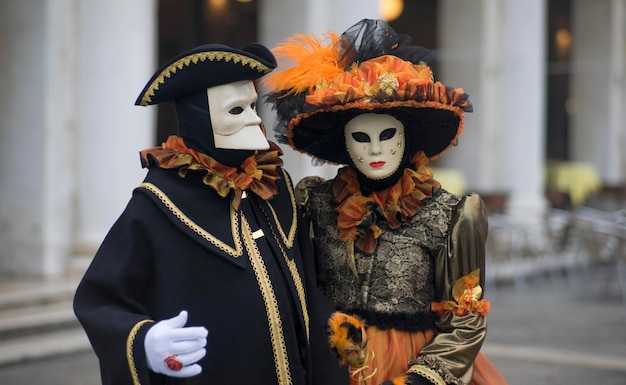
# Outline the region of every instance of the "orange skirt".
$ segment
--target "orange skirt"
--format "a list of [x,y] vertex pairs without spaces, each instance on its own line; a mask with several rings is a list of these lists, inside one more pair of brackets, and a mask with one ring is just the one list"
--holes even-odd
[[[394,330],[380,330],[375,327],[370,326],[367,330],[369,356],[363,369],[351,370],[351,385],[378,385],[385,381],[393,379],[404,374],[408,369],[408,362],[416,358],[423,347],[434,338],[436,332],[432,331],[410,333]],[[487,357],[480,352],[474,362],[474,368],[471,385],[507,385],[506,381]]]

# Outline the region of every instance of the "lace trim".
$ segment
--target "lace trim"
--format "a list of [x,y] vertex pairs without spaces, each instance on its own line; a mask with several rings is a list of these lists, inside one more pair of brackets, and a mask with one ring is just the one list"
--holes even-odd
[[160,199],[163,204],[185,225],[197,234],[231,256],[237,258],[243,254],[243,247],[238,233],[239,223],[238,217],[231,206],[230,214],[231,232],[234,244],[234,246],[230,246],[213,235],[197,224],[183,213],[169,198],[165,193],[153,184],[144,182],[139,187],[147,190],[151,192]]
[[421,371],[429,373],[437,376],[439,382],[436,382],[430,379],[430,377],[425,376],[419,372],[414,373],[419,374],[430,380],[435,384],[448,385],[466,385],[462,380],[453,375],[447,367],[439,360],[433,357],[425,356],[421,356],[416,359],[409,362],[409,368],[408,372]]
[[130,372],[134,385],[140,385],[139,377],[137,371],[134,359],[133,351],[133,347],[136,336],[139,330],[143,325],[147,323],[154,322],[153,320],[144,320],[137,323],[131,330],[127,338],[126,351],[127,360],[129,367]]
[[293,245],[295,238],[297,226],[297,217],[298,219],[295,194],[292,185],[291,181],[287,173],[283,170],[281,170],[284,178],[285,178],[286,184],[289,194],[293,210],[292,213],[292,221],[290,225],[290,229],[288,234],[286,234],[281,223],[277,215],[269,200],[267,204],[270,210],[275,223],[276,223],[279,232],[284,242],[287,246],[289,248],[293,247]]
[[[304,286],[299,273],[297,265],[294,260],[289,258],[283,247],[273,226],[272,225],[266,212],[262,207],[262,212],[268,220],[272,234],[278,245],[285,261],[289,269],[295,287],[298,295],[303,315],[307,338],[307,342],[310,338],[310,322]],[[267,201],[267,204],[271,211],[274,218],[274,222],[280,233],[283,241],[290,250],[293,246],[293,242],[294,238],[287,239],[280,223],[272,206]],[[293,214],[294,218],[294,222],[292,224],[293,234],[295,232],[297,221],[297,215],[295,203],[295,198],[291,187],[291,183],[288,179],[287,184],[290,194],[294,210]],[[288,178],[286,172],[284,178]]]
[[270,337],[274,355],[274,359],[278,385],[291,385],[292,381],[285,339],[283,332],[283,328],[275,292],[264,262],[256,243],[252,236],[252,231],[243,213],[241,217],[243,240],[248,253],[250,263],[253,269],[264,301],[269,328]]
[[416,374],[427,379],[427,380],[436,385],[446,385],[446,384],[438,373],[428,367],[422,366],[413,365],[407,372],[408,373]]

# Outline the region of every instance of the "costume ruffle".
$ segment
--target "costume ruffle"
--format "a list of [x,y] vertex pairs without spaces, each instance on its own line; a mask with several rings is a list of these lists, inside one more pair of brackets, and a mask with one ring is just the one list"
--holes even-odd
[[338,107],[342,109],[355,108],[351,103],[370,103],[375,102],[382,103],[390,101],[398,103],[404,101],[413,100],[417,102],[435,101],[436,108],[459,107],[464,110],[471,108],[468,97],[461,88],[448,88],[440,82],[434,82],[431,70],[428,66],[415,64],[390,55],[387,55],[372,59],[358,65],[354,63],[349,71],[342,72],[331,78],[327,85],[320,85],[314,88],[312,92],[306,96],[305,111],[311,106],[316,110],[322,107]]
[[280,177],[277,168],[283,164],[279,156],[283,154],[278,146],[271,141],[269,150],[260,152],[253,156],[249,157],[237,168],[221,164],[211,157],[187,147],[181,137],[171,136],[160,146],[147,149],[140,152],[142,167],[159,167],[165,169],[178,169],[179,176],[185,177],[188,171],[195,171],[206,172],[202,179],[204,184],[213,188],[222,197],[226,197],[232,190],[234,194],[232,204],[234,208],[238,210],[243,190],[249,190],[265,200],[269,199],[277,193],[276,179]]
[[338,213],[337,224],[341,239],[348,242],[352,241],[356,247],[367,253],[373,253],[377,245],[377,239],[383,231],[377,226],[377,219],[384,217],[391,229],[396,229],[405,221],[411,218],[423,205],[422,201],[430,196],[440,188],[440,183],[434,179],[431,169],[427,166],[428,159],[423,152],[419,150],[411,159],[414,169],[406,168],[400,180],[387,189],[373,192],[367,196],[362,195],[356,172],[351,168],[347,167],[340,169],[332,185],[334,198],[337,204],[333,209]]

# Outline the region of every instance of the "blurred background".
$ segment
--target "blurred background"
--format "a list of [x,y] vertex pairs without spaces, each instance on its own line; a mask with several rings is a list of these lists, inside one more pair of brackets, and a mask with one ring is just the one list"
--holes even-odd
[[[488,244],[487,291],[503,304],[495,319],[514,320],[513,301],[533,300],[547,291],[557,298],[535,312],[583,299],[605,305],[612,319],[623,320],[626,301],[626,17],[626,0],[110,0],[0,0],[0,277],[0,335],[14,339],[0,344],[0,367],[45,356],[39,334],[39,353],[17,350],[28,345],[17,337],[46,332],[59,334],[62,342],[50,338],[50,355],[84,350],[86,340],[76,327],[69,303],[78,278],[146,172],[140,166],[138,151],[159,144],[178,130],[173,105],[138,107],[133,102],[160,64],[183,51],[207,43],[221,43],[240,48],[253,40],[272,47],[296,33],[341,32],[363,18],[385,18],[398,33],[412,35],[413,43],[434,49],[437,57],[436,75],[445,85],[464,88],[475,108],[465,117],[465,132],[458,145],[432,164],[436,177],[448,190],[460,194],[478,191],[484,199],[491,219]],[[285,166],[296,182],[305,175],[335,176],[335,166],[314,167],[309,159],[283,145]],[[598,368],[626,376],[626,344],[611,348]],[[273,111],[262,105],[259,110],[268,130],[273,126]],[[502,352],[510,341],[505,338],[491,345],[493,353],[516,360]],[[615,343],[626,339],[622,328],[605,337]],[[495,336],[511,334],[495,326]],[[570,359],[570,366],[580,364],[577,357]],[[526,355],[544,357],[533,350]]]

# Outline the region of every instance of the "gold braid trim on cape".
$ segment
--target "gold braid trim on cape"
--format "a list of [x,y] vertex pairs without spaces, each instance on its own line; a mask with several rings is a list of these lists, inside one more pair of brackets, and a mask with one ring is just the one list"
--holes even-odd
[[231,203],[234,209],[238,210],[243,191],[248,189],[266,201],[276,195],[278,188],[275,181],[280,177],[277,170],[283,163],[279,157],[283,153],[275,143],[270,142],[270,148],[247,158],[239,167],[243,171],[239,171],[237,167],[225,166],[211,157],[187,147],[181,137],[172,135],[160,146],[147,149],[140,152],[143,167],[149,167],[152,159],[160,168],[169,169],[179,168],[178,175],[185,178],[187,171],[204,171],[203,183],[211,187],[222,197],[226,197],[233,190],[234,196]]
[[383,215],[387,221],[390,228],[395,229],[418,212],[423,205],[422,201],[430,196],[440,188],[440,183],[434,179],[431,169],[426,165],[430,162],[422,151],[417,151],[410,160],[415,169],[406,168],[401,178],[395,184],[384,190],[374,192],[367,196],[362,195],[356,172],[351,168],[347,167],[340,169],[332,185],[334,197],[337,203],[334,209],[338,214],[337,223],[341,239],[347,242],[351,242],[362,251],[370,254],[374,252],[378,243],[377,239],[381,234],[381,229],[376,225],[377,213]]

